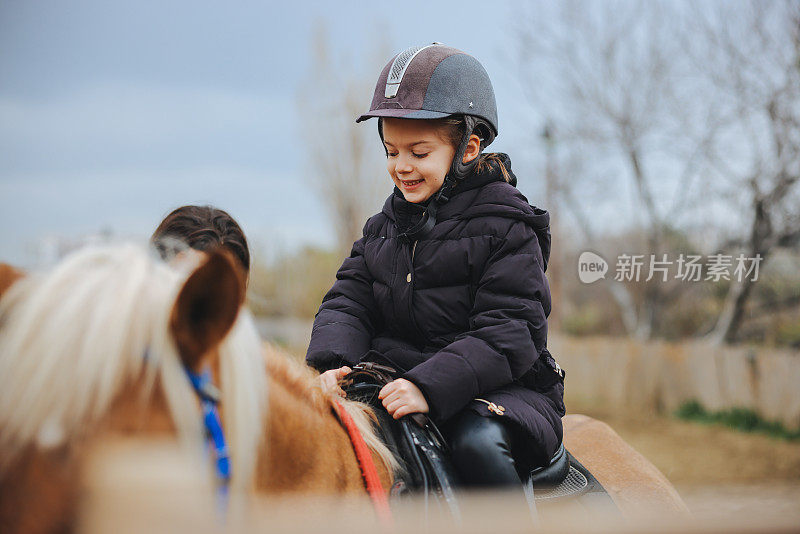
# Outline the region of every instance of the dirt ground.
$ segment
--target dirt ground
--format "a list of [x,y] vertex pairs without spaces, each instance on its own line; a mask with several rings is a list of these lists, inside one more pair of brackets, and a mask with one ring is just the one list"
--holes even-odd
[[655,464],[676,487],[691,511],[701,517],[721,519],[746,516],[795,516],[800,508],[800,442],[788,442],[763,435],[738,432],[725,427],[699,424],[664,416],[624,415],[606,410],[568,405],[569,413],[583,413],[604,421],[617,431],[625,440]]
[[760,434],[738,432],[722,426],[705,425],[664,416],[623,415],[606,410],[601,410],[578,406],[568,405],[568,413],[583,413],[604,421],[617,431],[627,442],[649,459],[676,485],[759,484],[776,481],[800,484],[800,442],[785,441]]

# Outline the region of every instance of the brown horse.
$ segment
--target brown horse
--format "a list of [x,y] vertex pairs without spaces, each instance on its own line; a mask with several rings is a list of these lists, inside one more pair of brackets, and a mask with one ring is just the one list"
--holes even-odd
[[[361,472],[348,437],[331,410],[330,401],[317,386],[313,372],[272,349],[264,350],[247,311],[240,311],[242,281],[234,265],[224,254],[212,254],[191,272],[178,272],[156,261],[139,247],[127,246],[80,251],[48,273],[21,279],[18,271],[0,267],[0,292],[10,286],[0,302],[0,530],[12,532],[50,532],[71,529],[75,523],[77,506],[84,492],[82,483],[92,444],[140,438],[173,441],[214,486],[210,466],[202,451],[204,442],[198,401],[182,369],[211,368],[222,389],[221,419],[230,443],[233,494],[364,495]],[[623,512],[686,510],[676,491],[656,468],[603,423],[584,416],[571,415],[565,418],[565,446],[599,479]],[[394,462],[372,432],[368,413],[356,404],[346,403],[371,447],[385,488],[389,487]]]
[[[187,377],[187,372],[210,368],[221,387],[220,413],[233,466],[230,488],[233,497],[258,490],[266,493],[317,492],[364,494],[361,472],[348,437],[310,376],[275,353],[267,357],[248,312],[240,310],[242,281],[233,262],[223,253],[212,253],[194,269],[183,273],[154,259],[145,248],[127,245],[87,249],[71,255],[49,272],[20,278],[20,272],[6,267],[0,268],[0,285],[5,291],[0,300],[0,532],[61,532],[75,529],[93,451],[103,450],[103,444],[143,439],[155,443],[172,443],[201,472],[208,488],[214,487],[213,463],[207,459],[200,402]],[[376,439],[366,412],[354,403],[344,403],[373,448],[384,486],[389,488],[393,463],[387,449]]]
[[688,509],[676,490],[664,475],[648,460],[629,445],[606,423],[581,414],[573,414],[563,417],[564,431],[564,444],[568,451],[592,473],[608,492],[617,506],[625,516],[633,517],[648,513],[676,514],[683,515],[688,514]]

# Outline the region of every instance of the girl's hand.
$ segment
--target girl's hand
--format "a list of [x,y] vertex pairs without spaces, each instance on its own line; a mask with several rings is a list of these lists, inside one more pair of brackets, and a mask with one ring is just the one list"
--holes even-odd
[[346,398],[346,394],[344,391],[339,385],[339,381],[346,375],[352,371],[349,367],[345,366],[336,369],[332,369],[324,372],[318,377],[322,391],[331,394],[335,394]]
[[383,405],[394,419],[398,419],[406,415],[413,413],[426,413],[430,410],[428,404],[421,390],[412,382],[403,378],[399,378],[389,383],[383,387],[379,393],[379,399],[381,399]]

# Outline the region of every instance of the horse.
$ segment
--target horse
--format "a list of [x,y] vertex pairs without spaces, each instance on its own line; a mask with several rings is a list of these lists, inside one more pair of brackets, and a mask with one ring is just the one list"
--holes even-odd
[[[72,254],[46,274],[23,276],[16,270],[0,268],[0,526],[8,532],[51,532],[74,527],[81,494],[81,482],[92,442],[137,438],[172,440],[198,465],[203,465],[214,487],[212,463],[205,458],[201,402],[186,375],[206,369],[221,386],[219,414],[229,445],[232,474],[228,483],[232,494],[283,495],[365,495],[362,471],[348,436],[331,407],[334,399],[320,391],[312,371],[261,342],[247,308],[241,307],[244,285],[235,265],[224,253],[212,252],[179,269],[163,264],[146,249],[132,244],[89,248]],[[636,514],[645,509],[687,511],[678,494],[659,471],[602,422],[578,414],[564,417],[564,443],[574,456],[599,479],[623,514]],[[389,488],[398,464],[375,434],[369,409],[342,399],[370,448],[383,488]]]
[[[364,494],[361,470],[347,434],[331,410],[329,399],[313,388],[314,380],[273,351],[267,354],[248,311],[240,308],[244,284],[235,264],[221,251],[202,256],[190,267],[174,268],[157,259],[146,247],[127,244],[92,247],[72,253],[48,272],[24,276],[8,266],[0,268],[0,404],[0,530],[7,532],[58,532],[76,529],[89,458],[98,444],[138,439],[174,443],[195,466],[204,465],[210,487],[225,485],[232,496],[260,492],[265,494],[330,492]],[[229,456],[230,477],[213,473],[223,459],[207,460],[204,400],[189,378],[206,369],[220,386],[218,419],[222,421]],[[367,410],[355,404],[342,401],[373,452],[382,483],[389,488],[394,461],[373,431]]]

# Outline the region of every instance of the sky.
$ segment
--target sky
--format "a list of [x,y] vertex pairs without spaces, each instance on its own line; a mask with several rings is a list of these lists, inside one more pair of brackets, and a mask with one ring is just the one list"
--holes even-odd
[[[145,238],[171,209],[187,203],[211,203],[229,211],[241,223],[254,244],[291,250],[306,244],[330,246],[335,240],[325,208],[309,185],[296,102],[298,87],[309,78],[313,32],[320,23],[327,28],[333,56],[350,60],[366,72],[370,49],[379,38],[388,39],[393,54],[415,44],[438,41],[472,52],[485,65],[493,80],[499,103],[518,102],[523,96],[502,52],[511,3],[500,2],[480,19],[485,28],[480,38],[466,28],[476,25],[476,14],[486,12],[486,3],[469,1],[456,4],[433,2],[374,2],[238,2],[77,0],[68,2],[0,0],[0,253],[1,259],[24,266],[38,262],[43,241],[75,238],[103,231],[126,237]],[[509,125],[495,143],[501,151],[512,136]],[[380,63],[367,76],[378,78]],[[362,95],[366,110],[372,94]]]
[[[551,211],[551,219],[569,223],[568,211],[552,211],[544,196],[545,149],[541,134],[550,104],[536,102],[519,78],[517,58],[520,44],[513,29],[532,20],[551,28],[572,28],[547,23],[559,1],[500,0],[491,4],[470,0],[432,2],[422,1],[253,2],[81,0],[0,0],[0,229],[0,260],[28,268],[52,260],[51,245],[99,234],[145,240],[169,211],[184,204],[211,204],[230,212],[242,225],[257,256],[273,256],[307,246],[334,247],[336,238],[326,205],[310,183],[310,152],[302,134],[315,124],[300,117],[297,94],[311,83],[322,99],[331,82],[312,73],[314,38],[324,26],[332,63],[358,79],[376,80],[384,64],[395,54],[410,46],[438,41],[470,53],[483,63],[492,80],[498,105],[500,133],[490,150],[510,153],[520,189],[534,205]],[[598,229],[612,233],[643,225],[635,187],[612,155],[609,170],[587,155],[585,164],[594,172],[579,186],[587,216]],[[672,195],[674,169],[658,170],[653,190],[660,198]],[[539,85],[545,73],[535,70],[526,83]],[[717,221],[720,213],[704,208],[706,220]],[[367,111],[373,92],[358,95]],[[524,5],[535,19],[521,19],[519,6]],[[604,4],[578,3],[582,12]],[[382,169],[374,179],[390,181]],[[375,52],[382,47],[390,51],[385,58]],[[360,126],[374,132],[374,120]],[[375,151],[383,154],[375,133]]]

